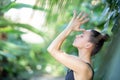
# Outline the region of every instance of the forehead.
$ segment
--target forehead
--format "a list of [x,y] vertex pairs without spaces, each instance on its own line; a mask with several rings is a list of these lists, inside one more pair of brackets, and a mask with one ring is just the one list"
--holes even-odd
[[91,30],[86,30],[82,32],[84,33],[82,34],[86,35],[90,35],[91,34]]

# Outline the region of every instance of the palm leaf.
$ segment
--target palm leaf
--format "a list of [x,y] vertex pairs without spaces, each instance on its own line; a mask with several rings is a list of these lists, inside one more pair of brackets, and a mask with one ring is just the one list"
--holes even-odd
[[45,34],[32,26],[28,24],[16,23],[9,21],[4,18],[0,18],[0,28],[6,27],[10,26],[14,28],[14,27],[23,28],[24,28],[37,34],[41,36],[44,36],[45,38]]
[[35,5],[34,6],[27,4],[19,3],[11,2],[11,4],[7,5],[9,6],[4,7],[1,9],[3,13],[4,12],[5,12],[11,9],[12,8],[18,9],[26,7],[24,8],[31,8],[37,10],[47,11],[45,8],[39,7]]

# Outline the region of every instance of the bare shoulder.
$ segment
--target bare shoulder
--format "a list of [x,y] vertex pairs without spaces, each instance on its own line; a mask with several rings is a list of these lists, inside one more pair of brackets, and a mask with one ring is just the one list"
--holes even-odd
[[78,71],[74,71],[74,72],[76,75],[77,76],[78,74],[78,78],[80,76],[87,79],[84,80],[88,79],[86,80],[90,80],[91,79],[93,75],[92,71],[87,63],[83,62],[80,62],[82,63],[82,67],[81,64],[78,66],[80,66]]
[[89,65],[78,58],[78,70],[76,71],[81,72],[81,71],[85,72],[89,70]]

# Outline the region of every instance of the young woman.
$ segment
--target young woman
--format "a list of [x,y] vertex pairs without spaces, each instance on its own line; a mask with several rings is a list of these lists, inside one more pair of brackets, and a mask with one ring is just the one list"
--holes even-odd
[[[58,61],[70,69],[67,74],[65,80],[92,80],[93,76],[94,73],[92,68],[91,65],[91,56],[95,55],[101,48],[104,42],[105,40],[106,42],[107,36],[108,35],[104,35],[100,33],[95,30],[89,30],[81,29],[80,26],[85,23],[89,20],[85,14],[81,13],[78,15],[77,16],[76,11],[74,11],[74,13],[73,17],[66,28],[60,33],[57,37],[50,45],[47,50],[48,50],[49,53]],[[61,50],[61,46],[63,42],[66,38],[71,32],[75,32],[73,31],[82,31],[83,33],[76,36],[76,37],[73,43],[73,46],[77,48],[78,50],[78,54],[79,54],[78,56],[70,55],[65,52]]]

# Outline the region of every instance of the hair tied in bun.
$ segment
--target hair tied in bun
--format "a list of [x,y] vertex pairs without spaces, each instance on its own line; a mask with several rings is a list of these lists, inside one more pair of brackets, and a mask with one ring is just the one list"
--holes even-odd
[[103,35],[102,39],[105,41],[106,41],[111,37],[107,34],[103,34],[102,37]]

